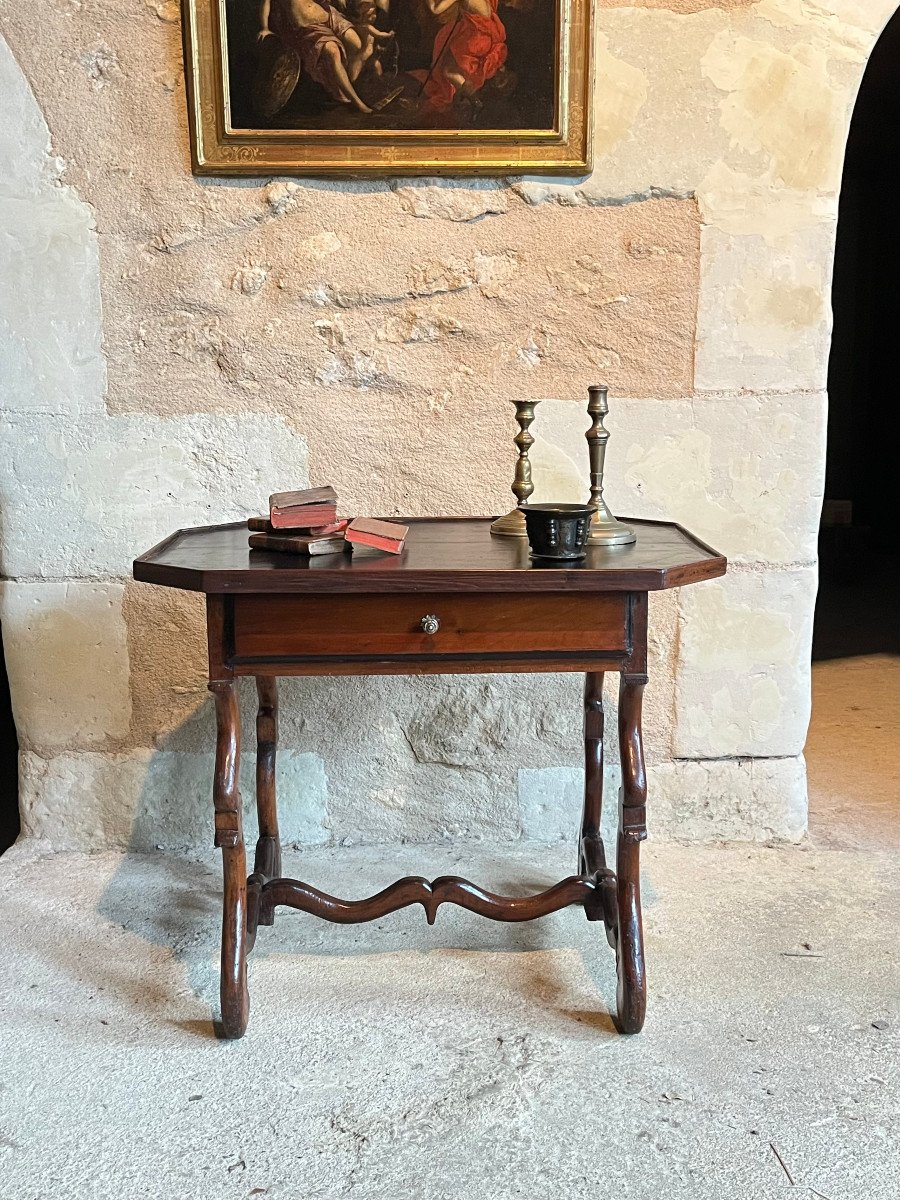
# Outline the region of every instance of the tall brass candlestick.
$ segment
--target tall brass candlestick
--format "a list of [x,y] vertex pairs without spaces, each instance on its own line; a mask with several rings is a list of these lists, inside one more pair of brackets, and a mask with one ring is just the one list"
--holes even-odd
[[590,477],[590,504],[595,510],[591,521],[590,544],[610,546],[630,544],[636,541],[636,535],[631,528],[617,520],[611,513],[603,497],[603,479],[606,449],[610,436],[603,423],[603,419],[608,413],[608,387],[600,385],[590,385],[589,390],[589,399],[587,410],[592,419],[591,427],[585,434],[589,447]]
[[[513,440],[518,450],[518,457],[515,469],[514,481],[511,487],[518,504],[526,504],[534,489],[528,453],[535,440],[528,430],[535,417],[535,409],[539,400],[514,400],[516,412],[515,418],[520,428]],[[524,515],[515,507],[507,514],[494,521],[491,526],[491,533],[503,536],[527,537]]]

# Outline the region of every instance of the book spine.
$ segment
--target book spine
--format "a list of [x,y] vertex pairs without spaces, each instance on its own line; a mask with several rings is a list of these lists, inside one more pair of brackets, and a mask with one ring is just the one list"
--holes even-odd
[[339,537],[313,539],[261,533],[250,534],[248,541],[250,548],[293,554],[308,557],[341,552],[345,549],[345,538]]
[[282,536],[291,532],[304,537],[326,537],[336,535],[343,532],[349,523],[348,518],[316,526],[305,526],[291,527],[291,529],[276,529],[268,519],[263,517],[252,517],[247,519],[247,527],[250,532]]
[[275,529],[305,529],[318,527],[336,522],[336,508],[324,508],[279,510],[273,509],[270,513],[270,524]]

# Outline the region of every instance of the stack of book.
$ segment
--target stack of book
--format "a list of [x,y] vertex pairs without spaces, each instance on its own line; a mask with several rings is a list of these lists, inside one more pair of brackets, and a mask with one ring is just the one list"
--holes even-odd
[[281,552],[308,557],[352,551],[354,547],[400,554],[409,528],[401,524],[366,518],[342,519],[337,518],[337,496],[333,487],[326,486],[311,489],[273,494],[269,499],[269,516],[248,519],[250,549]]

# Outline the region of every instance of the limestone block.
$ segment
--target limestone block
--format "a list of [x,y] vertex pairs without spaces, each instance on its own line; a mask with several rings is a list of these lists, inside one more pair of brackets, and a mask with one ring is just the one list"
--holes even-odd
[[0,293],[0,407],[12,411],[70,414],[102,411],[105,386],[105,363],[100,346],[100,298],[97,241],[89,211],[70,190],[48,187],[37,195],[0,196],[0,275],[5,283]]
[[603,0],[605,10],[596,24],[594,110],[594,170],[586,179],[545,178],[520,180],[517,192],[532,203],[603,204],[658,194],[697,195],[702,203],[706,174],[722,163],[748,175],[803,194],[811,207],[836,190],[848,117],[865,60],[889,11],[882,0],[865,6],[843,5],[839,16],[834,7],[798,6],[784,0],[747,4],[739,0],[644,0],[636,5]]
[[571,756],[581,723],[580,682],[576,676],[550,676],[440,677],[413,679],[334,681],[334,688],[314,687],[318,704],[299,707],[308,714],[302,737],[312,740],[339,728],[326,757],[334,838],[358,842],[476,839],[513,840],[521,834],[515,782],[518,765],[560,762]]
[[92,747],[128,734],[131,706],[128,682],[129,667],[125,625],[122,613],[123,587],[117,584],[41,582],[33,583],[7,581],[0,586],[0,617],[15,720],[21,746],[50,751],[64,747]]
[[0,126],[0,161],[3,165],[3,172],[0,178],[0,197],[21,197],[39,192],[49,182],[51,174],[49,130],[31,89],[5,40],[0,35],[0,92],[4,99],[4,119]]
[[[44,838],[57,850],[126,847],[133,850],[209,848],[213,839],[212,794],[214,755],[138,750],[126,754],[66,753],[47,760],[27,751],[20,754],[20,801],[25,835]],[[284,844],[310,845],[328,842],[327,785],[323,762],[319,755],[286,751],[279,755],[276,774],[281,834]],[[254,790],[255,755],[246,752],[242,757],[241,788],[247,840],[255,839]]]
[[548,768],[523,768],[518,771],[518,795],[522,833],[525,838],[546,842],[570,841],[575,845],[580,820],[584,775],[583,771],[574,767],[552,767]]
[[[675,710],[674,685],[679,639],[678,592],[673,590],[648,594],[648,683],[643,692],[642,719],[646,762],[651,763],[666,760],[671,756]],[[619,677],[613,673],[604,684],[606,726],[608,737],[607,762],[617,761],[618,747],[616,724]]]
[[[490,404],[494,418],[512,389],[566,394],[589,368],[604,370],[619,389],[636,395],[691,392],[699,262],[699,215],[694,200],[663,200],[591,211],[554,206],[538,211],[515,199],[504,214],[479,221],[441,221],[446,235],[435,241],[432,221],[393,210],[388,241],[370,237],[371,217],[353,209],[329,211],[329,230],[342,249],[324,256],[297,252],[322,232],[319,211],[301,212],[252,227],[236,246],[228,238],[214,254],[205,238],[194,237],[164,252],[150,252],[130,239],[110,238],[103,257],[116,280],[108,305],[111,410],[177,412],[269,405],[291,415],[327,454],[337,441],[335,412],[357,415],[362,402],[369,413],[369,441],[382,455],[413,405],[434,422],[448,404],[458,403],[462,420]],[[646,352],[647,328],[657,331],[653,355]],[[150,376],[163,384],[149,393],[140,382]],[[377,405],[365,399],[371,392],[382,398]],[[442,187],[441,196],[463,193]]]
[[[760,397],[751,395],[723,396],[697,401],[612,399],[608,426],[612,435],[606,461],[605,496],[616,513],[679,522],[736,562],[806,563],[815,557],[823,483],[826,406],[825,393],[788,393]],[[531,452],[536,499],[581,500],[586,494],[587,450],[583,433],[590,423],[582,406],[549,399],[540,404],[532,431],[538,439]]]
[[731,147],[748,155],[765,157],[775,177],[788,188],[834,190],[839,186],[844,129],[844,99],[830,77],[828,48],[808,39],[783,47],[775,43],[768,30],[763,37],[752,37],[752,27],[723,29],[710,44],[700,64],[703,73],[725,97],[720,104],[720,124],[728,133]]
[[811,567],[786,571],[733,571],[726,577],[680,590],[681,627],[676,686],[675,756],[689,758],[756,755],[765,756],[793,756],[802,752],[810,716],[810,661],[816,573]]
[[485,216],[502,214],[508,211],[509,204],[508,191],[501,183],[490,179],[462,181],[438,178],[392,180],[391,186],[404,212],[420,218],[460,222],[477,220]]
[[762,234],[740,236],[707,226],[702,234],[702,276],[698,323],[696,383],[700,390],[760,390],[825,389],[831,325],[829,300],[834,223],[828,220],[816,226],[801,228],[770,246]]
[[521,180],[515,189],[532,204],[555,201],[568,205],[600,205],[653,194],[691,195],[708,167],[727,153],[727,137],[719,122],[719,93],[697,68],[712,39],[728,22],[727,14],[715,9],[687,17],[664,11],[651,12],[630,6],[605,10],[595,24],[595,62],[593,172],[585,179],[541,177]]
[[[573,848],[573,871],[583,810],[584,771],[581,766],[528,769],[518,771],[518,795],[523,838],[545,843],[568,842]],[[604,766],[604,790],[602,816],[602,832],[608,843],[615,835],[621,774],[618,763],[607,756]]]
[[[185,726],[194,723],[200,710],[209,705],[205,597],[201,594],[130,582],[125,585],[123,610],[128,636],[132,713],[131,744],[170,749],[195,747],[182,745]],[[206,740],[214,736],[208,720],[203,730]],[[207,740],[195,748],[206,749],[213,741]]]
[[10,416],[0,428],[0,435],[11,450],[0,463],[0,500],[4,513],[2,570],[14,576],[99,574],[128,575],[133,558],[179,527],[243,518],[263,510],[270,492],[303,485],[307,479],[307,443],[276,417],[230,418],[199,415],[170,421],[152,417],[86,418],[76,424],[60,419]]
[[33,94],[4,40],[0,37],[0,94],[3,98],[3,120],[0,124],[0,232],[0,363],[0,409],[67,414],[102,410],[106,376],[101,348],[99,270],[96,233],[91,212],[71,188],[59,185],[61,161],[50,157],[50,134]]
[[[697,842],[721,840],[758,841],[797,841],[805,834],[807,811],[806,774],[803,756],[789,758],[690,760],[664,762],[648,766],[648,827],[652,838]],[[518,774],[518,792],[523,837],[541,842],[571,842],[574,849],[582,815],[584,772],[580,766],[522,769]],[[618,763],[606,752],[602,833],[611,852],[615,844],[621,776]]]
[[520,837],[519,817],[512,771],[482,771],[431,764],[418,764],[407,759],[389,759],[378,753],[368,752],[364,759],[357,754],[341,755],[332,780],[330,811],[334,839],[348,844],[482,840],[510,841]]
[[719,840],[798,842],[805,835],[807,815],[806,767],[802,755],[792,757],[737,759],[681,760],[655,766],[648,771],[648,826],[652,837],[697,842]]

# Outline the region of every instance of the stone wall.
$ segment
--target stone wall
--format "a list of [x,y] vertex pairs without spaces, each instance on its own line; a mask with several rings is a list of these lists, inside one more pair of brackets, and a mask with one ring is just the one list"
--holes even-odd
[[[654,833],[682,837],[798,838],[805,827],[804,742],[809,710],[809,650],[823,466],[829,280],[842,147],[864,61],[891,9],[883,2],[647,0],[636,7],[601,3],[596,20],[595,172],[585,180],[319,182],[194,180],[189,170],[177,4],[150,0],[4,0],[0,49],[0,291],[3,631],[21,745],[24,830],[61,846],[190,845],[209,842],[211,715],[205,688],[202,604],[194,597],[130,583],[130,559],[176,527],[256,513],[272,489],[333,481],[349,511],[437,514],[502,512],[509,506],[511,395],[545,396],[534,430],[537,498],[585,495],[585,385],[603,378],[614,396],[608,496],[617,512],[682,521],[730,556],[728,578],[653,599],[653,664],[647,705]],[[294,681],[283,685],[284,832],[293,841],[570,837],[579,803],[580,680],[564,676]]]

